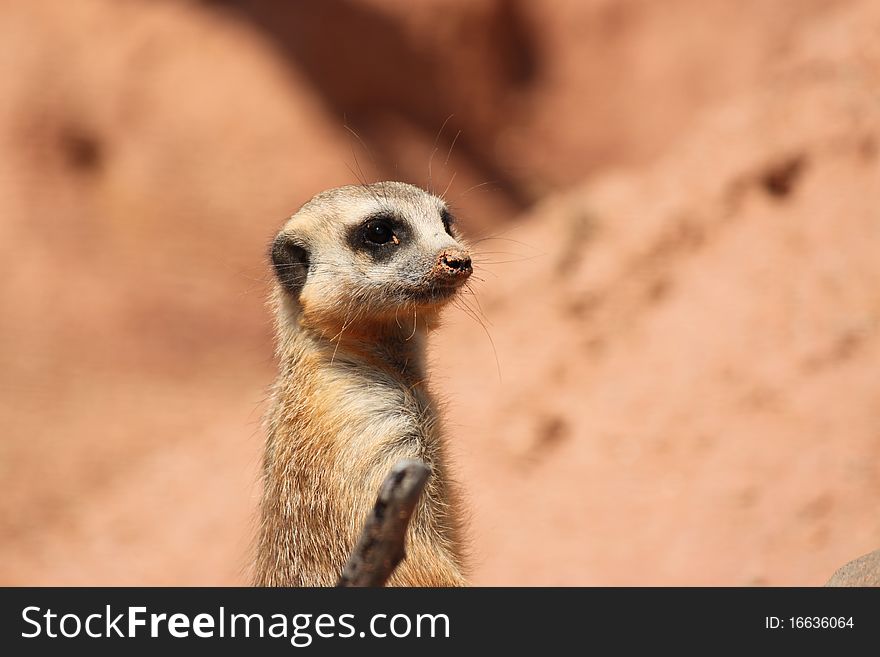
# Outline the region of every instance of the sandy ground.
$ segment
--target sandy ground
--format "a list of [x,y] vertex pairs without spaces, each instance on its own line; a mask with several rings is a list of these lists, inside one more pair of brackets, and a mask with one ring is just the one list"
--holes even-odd
[[[264,248],[286,214],[319,189],[365,176],[403,178],[431,186],[448,192],[477,248],[478,299],[452,310],[431,344],[434,389],[447,401],[446,424],[459,478],[469,495],[474,584],[821,585],[842,562],[880,547],[880,197],[880,8],[868,1],[742,2],[562,2],[541,10],[525,3],[430,0],[411,13],[394,0],[336,1],[301,17],[280,2],[5,2],[0,9],[0,252],[2,256],[0,344],[0,584],[245,584],[259,480],[265,390],[273,375]],[[323,25],[322,11],[344,12],[334,30],[373,30],[396,38],[351,70],[352,52],[326,62],[326,42],[297,32],[293,24]],[[381,86],[390,62],[406,61],[425,73],[409,88]],[[342,126],[353,122],[367,149]]]

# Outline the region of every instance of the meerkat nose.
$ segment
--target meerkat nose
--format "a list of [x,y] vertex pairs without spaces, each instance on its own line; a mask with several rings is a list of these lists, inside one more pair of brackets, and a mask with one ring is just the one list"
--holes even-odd
[[463,251],[457,251],[447,250],[440,255],[440,264],[445,273],[457,277],[464,277],[472,274],[472,262],[468,253]]

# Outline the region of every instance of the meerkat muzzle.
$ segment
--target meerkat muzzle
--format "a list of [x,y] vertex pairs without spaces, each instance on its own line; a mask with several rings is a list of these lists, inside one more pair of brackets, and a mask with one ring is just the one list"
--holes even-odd
[[440,255],[435,270],[439,278],[444,279],[451,283],[462,283],[471,275],[473,270],[471,258],[467,251],[454,249],[446,249]]

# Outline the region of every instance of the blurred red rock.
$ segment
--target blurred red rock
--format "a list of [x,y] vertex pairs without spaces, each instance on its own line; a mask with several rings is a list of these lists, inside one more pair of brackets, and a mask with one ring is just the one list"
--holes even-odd
[[319,189],[369,178],[401,178],[447,192],[472,235],[499,234],[479,245],[480,304],[493,342],[461,311],[452,310],[432,349],[436,382],[450,401],[447,424],[473,509],[474,582],[486,584],[820,584],[843,562],[880,545],[880,446],[877,404],[880,311],[878,109],[880,8],[866,0],[521,2],[498,0],[328,0],[324,2],[88,0],[72,3],[34,0],[0,5],[0,250],[2,254],[0,345],[0,582],[7,584],[226,584],[246,582],[251,526],[258,490],[262,400],[272,374],[264,247],[285,216]]

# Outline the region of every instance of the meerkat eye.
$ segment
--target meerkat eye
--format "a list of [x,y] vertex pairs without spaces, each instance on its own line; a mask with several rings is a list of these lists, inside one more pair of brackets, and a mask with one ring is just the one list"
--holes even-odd
[[364,226],[364,237],[366,241],[373,244],[382,245],[393,241],[396,245],[399,241],[395,234],[391,224],[386,219],[380,218],[375,218],[367,221]]

